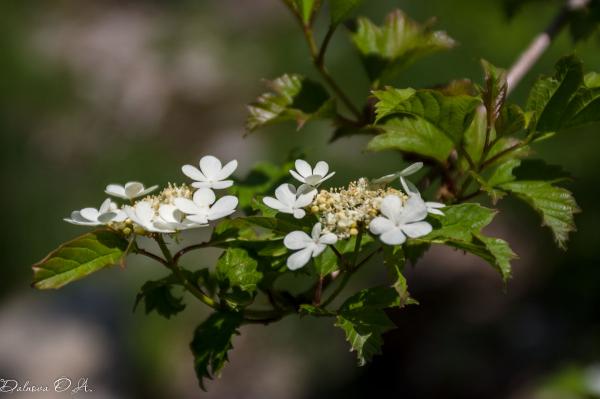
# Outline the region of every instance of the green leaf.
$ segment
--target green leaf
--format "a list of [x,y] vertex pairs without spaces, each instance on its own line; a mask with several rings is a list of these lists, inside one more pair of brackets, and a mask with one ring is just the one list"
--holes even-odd
[[338,269],[338,261],[337,257],[332,249],[329,246],[321,255],[314,259],[314,267],[317,274],[322,277],[326,276]]
[[401,71],[419,59],[436,52],[450,49],[455,46],[455,41],[442,31],[432,31],[430,27],[431,23],[422,25],[410,19],[399,9],[389,14],[383,26],[378,26],[366,18],[358,18],[356,31],[352,35],[352,40],[359,51],[363,63],[371,81],[394,78]]
[[517,159],[510,159],[498,165],[486,182],[483,182],[482,189],[490,195],[494,203],[495,203],[505,195],[505,191],[496,189],[501,185],[516,180],[513,171],[521,165],[521,160]]
[[307,121],[312,119],[327,118],[335,115],[335,105],[324,87],[318,83],[296,74],[286,74],[266,84],[272,90],[262,95],[253,103],[248,106],[249,115],[246,122],[246,127],[250,132],[262,127],[291,120],[296,121],[299,130]]
[[[479,163],[482,157],[484,149],[486,137],[487,123],[486,109],[483,107],[478,107],[475,112],[471,124],[464,134],[464,138],[463,145],[465,150],[476,164]],[[469,165],[465,163],[464,170],[469,170]]]
[[505,282],[510,278],[510,260],[516,257],[506,242],[497,238],[492,238],[484,236],[481,230],[491,222],[496,213],[495,210],[483,207],[477,204],[467,203],[446,207],[444,210],[445,216],[435,216],[439,224],[429,235],[416,241],[421,242],[443,244],[469,252],[484,259],[500,273]]
[[257,270],[258,262],[253,258],[249,254],[245,249],[239,248],[228,248],[219,258],[216,265],[216,277],[224,286],[237,287],[246,292],[252,292],[256,291],[256,287],[263,275]]
[[384,263],[387,267],[395,281],[392,286],[396,291],[401,302],[406,303],[409,301],[410,297],[406,280],[402,273],[406,262],[406,258],[404,254],[402,246],[385,246],[383,251],[384,259]]
[[221,311],[212,314],[208,319],[198,326],[194,334],[194,338],[190,345],[191,350],[194,356],[194,366],[200,387],[205,391],[204,378],[210,379],[219,374],[228,358],[227,352],[233,348],[232,343],[233,336],[239,334],[238,330],[243,320],[241,313]]
[[376,122],[392,115],[399,116],[403,115],[421,118],[433,125],[446,135],[451,141],[457,145],[461,143],[465,131],[471,124],[476,107],[481,103],[478,98],[463,95],[453,96],[447,96],[435,90],[418,90],[410,94],[410,90],[399,90],[391,88],[372,92],[379,101],[376,105]]
[[346,300],[339,310],[335,325],[344,331],[352,351],[356,351],[359,365],[363,365],[375,355],[381,353],[381,347],[383,343],[382,334],[395,327],[385,313],[383,309],[391,307],[398,307],[403,306],[404,302],[398,295],[397,291],[391,287],[377,287],[360,291]]
[[494,127],[496,121],[499,117],[506,98],[508,89],[507,78],[507,74],[505,70],[496,67],[490,63],[482,59],[481,63],[484,70],[484,87],[482,93],[481,92],[484,105],[487,111],[488,124],[490,127]]
[[143,300],[145,304],[145,310],[146,314],[150,313],[154,310],[159,314],[167,319],[177,314],[185,309],[185,305],[181,297],[175,296],[172,291],[174,285],[179,283],[172,274],[171,276],[155,281],[149,281],[144,284],[137,295],[134,310],[139,304]]
[[564,113],[563,120],[561,124],[561,128],[571,128],[598,122],[600,121],[600,87],[589,87],[585,86],[580,87],[572,98],[567,108]]
[[515,195],[526,202],[542,215],[543,224],[549,227],[553,232],[556,242],[562,249],[566,249],[566,243],[570,232],[575,231],[574,214],[580,212],[580,210],[571,192],[564,188],[553,186],[550,182],[542,181],[516,181],[502,184],[501,188]]
[[479,240],[485,247],[491,256],[489,256],[484,252],[480,256],[485,259],[491,264],[498,268],[499,271],[505,280],[511,275],[511,267],[510,262],[514,259],[518,258],[516,254],[512,250],[506,241],[498,238],[488,237],[481,234],[475,234],[476,240]]
[[473,203],[467,203],[451,206],[444,208],[444,216],[437,217],[441,225],[433,230],[426,238],[433,240],[438,238],[453,239],[464,241],[471,241],[472,233],[479,233],[483,227],[487,226],[494,218],[496,211]]
[[527,102],[526,109],[535,113],[536,117],[536,121],[532,127],[538,132],[554,132],[560,129],[565,120],[564,116],[567,109],[572,98],[583,82],[583,74],[582,63],[575,56],[563,57],[556,65],[556,74],[552,77],[542,77],[535,84],[531,91]]
[[313,14],[316,10],[315,6],[316,0],[294,0],[297,8],[300,12],[302,19],[305,24],[310,24]]
[[308,304],[301,304],[299,310],[300,314],[303,315],[308,315],[320,317],[324,317],[335,316],[336,314],[323,308]]
[[83,235],[58,247],[45,258],[33,266],[34,275],[33,286],[38,289],[56,289],[116,263],[124,256],[128,242],[123,236],[111,230],[101,229]]
[[335,26],[342,22],[350,16],[361,4],[364,0],[329,0],[330,13],[331,21],[331,25]]
[[518,105],[514,104],[506,104],[501,110],[495,125],[496,136],[509,136],[514,135],[526,129],[528,122],[528,117]]
[[381,126],[385,132],[374,137],[368,144],[367,149],[371,151],[398,150],[407,153],[412,153],[431,158],[440,162],[445,162],[453,148],[453,143],[438,129],[435,126],[423,119],[410,117],[389,119]]

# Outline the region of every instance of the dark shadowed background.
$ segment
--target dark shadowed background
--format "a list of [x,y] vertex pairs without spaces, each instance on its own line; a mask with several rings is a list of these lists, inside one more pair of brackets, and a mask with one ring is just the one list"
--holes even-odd
[[[190,303],[185,312],[170,320],[132,310],[136,291],[146,279],[161,276],[160,267],[132,256],[125,270],[112,268],[56,292],[39,292],[29,288],[31,265],[56,246],[83,231],[60,220],[74,209],[101,204],[105,184],[137,180],[150,184],[186,181],[179,168],[207,153],[241,162],[236,177],[242,177],[259,160],[282,162],[293,148],[301,148],[313,162],[325,158],[337,172],[335,185],[360,176],[379,176],[399,169],[404,164],[399,154],[363,152],[366,138],[356,137],[327,144],[332,130],[326,124],[312,123],[298,133],[291,124],[244,136],[245,105],[265,89],[260,80],[293,71],[314,76],[300,31],[278,0],[61,1],[0,2],[0,118],[2,205],[2,271],[0,279],[0,377],[47,385],[59,376],[87,377],[94,392],[81,396],[92,398],[357,398],[371,395],[410,398],[488,398],[541,399],[600,398],[600,262],[599,247],[600,127],[567,132],[534,148],[549,162],[562,165],[576,177],[570,186],[584,212],[576,217],[579,232],[573,234],[567,252],[556,249],[548,230],[540,230],[540,219],[519,203],[507,201],[490,231],[510,242],[521,258],[514,263],[514,277],[504,291],[501,279],[490,267],[472,257],[449,250],[432,250],[408,275],[410,291],[421,304],[391,314],[399,328],[385,335],[384,354],[360,369],[343,336],[328,320],[288,318],[271,326],[244,326],[221,378],[208,384],[208,393],[199,392],[188,347],[195,326],[207,315],[205,309]],[[534,2],[509,21],[499,1],[463,0],[368,1],[360,12],[378,21],[397,6],[419,21],[438,16],[438,25],[461,43],[457,49],[425,59],[402,76],[396,85],[422,87],[464,77],[481,81],[480,57],[506,68],[556,13],[556,2]],[[511,96],[521,104],[536,75],[551,72],[553,64],[561,55],[576,52],[589,70],[600,70],[600,44],[597,36],[574,45],[565,31]],[[327,61],[332,71],[356,98],[363,98],[369,85],[347,37],[342,30],[335,35]],[[363,285],[383,277],[371,268],[355,283]],[[194,260],[208,265],[218,252]],[[50,394],[14,395],[18,397],[68,397]]]

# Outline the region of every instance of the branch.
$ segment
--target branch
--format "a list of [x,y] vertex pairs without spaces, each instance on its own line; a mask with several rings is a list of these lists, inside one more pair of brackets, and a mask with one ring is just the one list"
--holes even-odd
[[509,70],[507,79],[508,87],[508,93],[512,92],[523,78],[536,63],[549,46],[554,38],[557,36],[568,23],[570,14],[587,6],[591,0],[568,0],[546,29],[537,36],[534,39]]

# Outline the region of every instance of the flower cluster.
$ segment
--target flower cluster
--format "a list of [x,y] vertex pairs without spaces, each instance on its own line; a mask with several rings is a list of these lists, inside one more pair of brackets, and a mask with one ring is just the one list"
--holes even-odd
[[127,234],[133,231],[139,234],[154,233],[174,233],[178,231],[206,226],[211,221],[219,219],[234,213],[239,200],[234,196],[225,196],[217,200],[214,189],[223,189],[231,186],[233,182],[226,179],[237,169],[237,161],[233,160],[223,167],[219,159],[211,155],[202,157],[199,163],[199,169],[191,165],[182,166],[183,173],[194,180],[191,186],[186,184],[176,185],[170,183],[162,191],[155,195],[148,195],[159,186],[146,187],[140,182],[129,182],[124,185],[112,184],[107,186],[105,192],[112,196],[130,202],[121,206],[107,198],[98,209],[86,208],[72,212],[71,217],[64,220],[72,224],[90,226],[106,225]]
[[380,204],[385,195],[392,195],[406,201],[407,196],[398,190],[390,187],[382,188],[374,188],[365,177],[358,180],[350,183],[347,188],[334,188],[327,190],[321,190],[316,196],[311,205],[311,212],[317,215],[326,230],[335,234],[342,240],[358,234],[360,226],[368,226],[371,220],[379,214]]
[[[369,231],[384,243],[390,245],[401,245],[409,238],[416,238],[426,235],[432,231],[432,226],[426,220],[428,213],[443,215],[444,204],[424,201],[416,187],[405,178],[422,168],[422,163],[415,163],[402,171],[371,181],[363,177],[351,183],[345,188],[317,189],[323,182],[333,176],[335,172],[329,173],[329,165],[323,161],[318,162],[313,169],[305,160],[296,160],[294,170],[290,170],[290,174],[302,184],[297,188],[290,184],[282,184],[275,191],[275,197],[263,197],[264,204],[282,213],[292,214],[295,218],[302,219],[309,210],[319,221],[314,225],[311,236],[302,231],[293,231],[285,236],[284,245],[289,249],[295,251],[287,260],[287,265],[290,270],[296,270],[306,265],[311,259],[320,255],[328,245],[333,245],[338,241]],[[397,179],[401,181],[403,191],[387,186]]]

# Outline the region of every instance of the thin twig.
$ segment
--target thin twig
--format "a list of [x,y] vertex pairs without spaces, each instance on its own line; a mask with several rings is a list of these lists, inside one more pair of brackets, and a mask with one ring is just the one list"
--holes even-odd
[[545,30],[535,37],[528,47],[521,55],[509,70],[507,79],[508,87],[508,93],[512,92],[523,78],[536,63],[549,46],[554,38],[558,35],[567,24],[570,16],[572,12],[586,7],[590,2],[590,0],[568,0]]
[[162,258],[161,257],[143,249],[139,248],[138,247],[135,251],[136,254],[139,254],[145,256],[154,260],[166,266],[167,266],[167,261],[166,261]]
[[316,60],[315,61],[317,65],[324,65],[324,61],[326,52],[331,39],[333,36],[335,32],[338,25],[336,24],[331,24],[326,34],[320,47],[320,49]]

